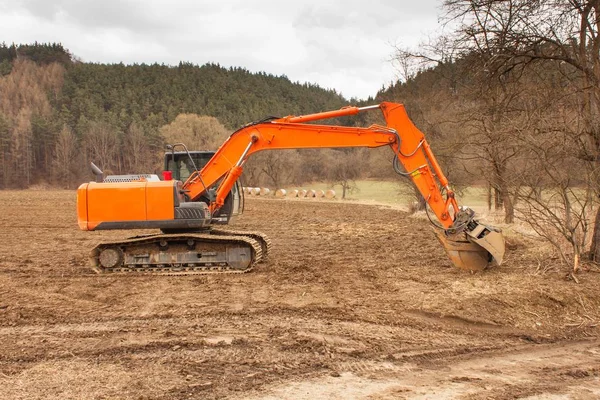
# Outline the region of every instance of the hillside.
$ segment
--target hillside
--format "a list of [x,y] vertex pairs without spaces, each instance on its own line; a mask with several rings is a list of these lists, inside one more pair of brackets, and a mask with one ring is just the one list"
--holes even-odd
[[[154,64],[148,65],[101,64],[80,62],[60,44],[36,44],[30,45],[0,45],[0,176],[0,188],[26,187],[38,183],[49,183],[70,187],[88,175],[81,168],[89,159],[102,160],[104,168],[117,174],[156,167],[156,153],[162,149],[163,141],[158,129],[173,122],[180,113],[216,117],[226,130],[231,131],[246,123],[272,115],[300,114],[339,108],[349,103],[341,95],[313,84],[292,82],[285,76],[277,76],[263,72],[254,73],[242,68],[225,68],[217,64],[195,65],[183,62],[176,66]],[[145,155],[143,165],[131,165],[132,153]]]

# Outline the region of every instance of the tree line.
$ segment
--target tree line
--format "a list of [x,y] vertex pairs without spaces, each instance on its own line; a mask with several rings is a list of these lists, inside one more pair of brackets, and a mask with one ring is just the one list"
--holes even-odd
[[[0,50],[0,188],[22,188],[37,184],[51,184],[66,187],[73,187],[89,178],[87,163],[93,159],[109,173],[128,173],[144,171],[159,172],[163,149],[167,139],[163,134],[171,124],[183,135],[190,118],[208,129],[203,135],[216,135],[220,139],[244,124],[270,116],[296,115],[340,108],[349,102],[334,90],[326,90],[314,84],[293,82],[284,76],[276,76],[262,72],[253,73],[243,68],[225,68],[217,64],[196,65],[182,62],[176,66],[136,64],[132,65],[87,63],[79,61],[60,44],[2,45]],[[214,149],[222,143],[211,138],[190,145],[191,149],[205,149],[196,147],[204,145]]]

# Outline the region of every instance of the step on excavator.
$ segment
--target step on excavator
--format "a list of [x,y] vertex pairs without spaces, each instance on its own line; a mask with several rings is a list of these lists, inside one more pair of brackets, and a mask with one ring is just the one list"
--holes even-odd
[[[270,240],[260,232],[235,231],[223,228],[240,209],[240,189],[238,181],[248,158],[259,151],[312,148],[389,147],[394,154],[393,168],[398,174],[409,178],[418,189],[437,220],[429,218],[452,263],[461,270],[474,271],[501,264],[505,249],[503,236],[499,229],[480,223],[471,209],[459,206],[452,190],[423,134],[410,120],[402,104],[384,102],[378,105],[359,107],[348,106],[338,110],[300,116],[272,117],[248,124],[231,134],[216,152],[191,152],[186,151],[166,153],[163,181],[155,175],[132,175],[103,177],[102,171],[92,164],[97,182],[83,183],[77,190],[77,216],[80,229],[89,231],[120,229],[160,229],[161,233],[139,236],[117,241],[101,243],[93,249],[90,256],[92,267],[99,273],[145,273],[175,275],[179,274],[242,273],[250,271],[254,265],[267,257],[270,251]],[[368,127],[354,127],[317,124],[321,120],[359,114],[371,110],[381,110],[387,125],[372,125]]]

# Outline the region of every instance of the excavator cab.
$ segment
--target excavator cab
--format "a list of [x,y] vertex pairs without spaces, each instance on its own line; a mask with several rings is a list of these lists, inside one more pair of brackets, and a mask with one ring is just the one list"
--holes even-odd
[[215,153],[214,151],[191,151],[187,152],[183,151],[178,151],[176,152],[166,152],[164,156],[164,170],[172,172],[172,178],[180,181],[185,182],[195,169],[194,166],[200,170],[201,170]]
[[[196,169],[201,170],[214,155],[215,151],[169,151],[164,153],[164,171],[169,171],[173,180],[185,182]],[[226,224],[234,217],[240,215],[243,211],[243,192],[239,180],[233,187],[226,199],[223,208],[213,215],[213,223],[222,224]],[[209,203],[209,198],[201,198],[202,201]],[[218,182],[211,188],[216,188],[220,182]]]

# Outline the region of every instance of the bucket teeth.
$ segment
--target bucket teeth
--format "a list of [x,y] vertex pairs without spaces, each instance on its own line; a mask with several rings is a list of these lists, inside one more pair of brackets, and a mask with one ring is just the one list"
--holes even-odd
[[477,244],[473,243],[467,239],[464,233],[460,233],[452,235],[447,235],[441,231],[437,231],[437,236],[444,248],[454,266],[463,270],[472,271],[479,271],[484,270],[488,266],[490,259],[488,251]]
[[505,245],[503,236],[499,229],[481,224],[474,220],[463,231],[451,234],[441,231],[436,231],[437,236],[447,253],[453,264],[460,269],[470,271],[480,271],[492,265],[499,265],[502,263],[505,250]]

